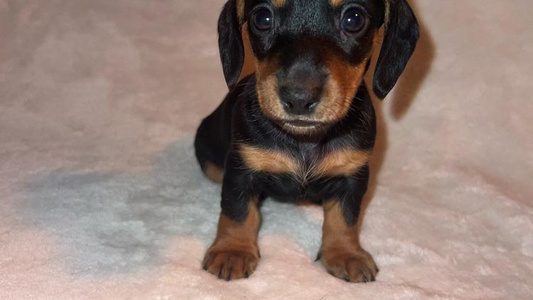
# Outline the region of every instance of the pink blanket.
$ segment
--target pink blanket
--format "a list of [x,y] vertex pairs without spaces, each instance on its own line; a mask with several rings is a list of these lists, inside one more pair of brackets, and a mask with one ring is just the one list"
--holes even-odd
[[320,241],[321,209],[313,206],[294,206],[268,200],[262,210],[264,221],[260,236],[262,259],[256,272],[249,279],[229,282],[219,280],[199,268],[203,253],[214,235],[221,188],[205,179],[195,163],[191,144],[196,126],[221,100],[226,91],[218,56],[215,25],[223,0],[169,1],[122,0],[0,0],[0,299],[525,299],[533,299],[533,37],[533,4],[530,0],[442,1],[411,1],[423,26],[423,36],[408,69],[393,93],[383,102],[374,102],[380,116],[378,148],[374,157],[372,195],[362,230],[362,244],[373,254],[381,270],[374,284],[349,284],[327,274],[319,262],[313,262]]

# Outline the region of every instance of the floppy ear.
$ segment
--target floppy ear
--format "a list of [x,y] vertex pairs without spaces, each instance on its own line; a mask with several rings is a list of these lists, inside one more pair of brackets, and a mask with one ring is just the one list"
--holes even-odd
[[405,0],[385,0],[387,6],[388,5],[385,22],[385,31],[383,43],[374,74],[373,83],[373,89],[375,94],[381,99],[385,98],[392,89],[398,80],[414,50],[419,36],[419,28],[418,23],[411,8]]
[[229,0],[225,5],[221,13],[218,21],[219,47],[219,51],[223,68],[225,79],[229,88],[232,89],[236,84],[239,78],[244,61],[244,50],[241,32],[241,20],[239,20],[237,9],[237,0]]

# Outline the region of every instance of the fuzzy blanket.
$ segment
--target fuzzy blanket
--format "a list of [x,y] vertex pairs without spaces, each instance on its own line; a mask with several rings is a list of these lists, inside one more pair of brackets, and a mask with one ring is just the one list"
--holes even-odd
[[396,89],[384,102],[374,102],[379,116],[379,139],[373,163],[372,199],[366,213],[361,237],[364,247],[373,255],[381,270],[374,284],[350,284],[330,276],[314,258],[320,242],[321,208],[314,206],[297,206],[268,200],[262,210],[264,220],[260,236],[262,258],[258,269],[249,279],[224,282],[200,269],[201,258],[214,237],[219,205],[220,187],[202,176],[193,156],[192,138],[199,121],[217,106],[227,90],[218,58],[216,22],[223,0],[45,0],[0,0],[0,299],[533,299],[533,104],[531,83],[533,79],[533,4],[532,0],[440,1],[411,1],[423,27],[421,43]]

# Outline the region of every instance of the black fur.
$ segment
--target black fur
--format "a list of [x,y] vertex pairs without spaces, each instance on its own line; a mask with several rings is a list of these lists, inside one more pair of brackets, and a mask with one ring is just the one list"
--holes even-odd
[[392,89],[398,80],[414,50],[419,36],[419,27],[416,19],[409,5],[403,0],[392,0],[390,11],[390,19],[386,25],[386,29],[382,47],[374,75],[373,84],[373,92],[381,99],[385,98]]
[[218,20],[219,44],[220,55],[224,74],[228,87],[233,88],[237,82],[244,62],[244,48],[241,33],[241,20],[238,19],[237,13],[236,0],[230,0],[225,5]]
[[254,196],[262,198],[267,196],[286,201],[310,200],[315,202],[335,198],[345,199],[347,203],[345,214],[347,221],[351,224],[356,222],[362,197],[366,188],[369,173],[366,167],[349,177],[313,178],[310,182],[305,182],[298,178],[290,175],[271,174],[249,170],[240,157],[237,148],[239,144],[244,143],[266,149],[275,149],[299,158],[301,164],[308,165],[327,149],[344,148],[371,150],[374,144],[376,130],[374,110],[366,88],[361,86],[348,114],[343,119],[328,130],[328,134],[308,138],[296,137],[284,131],[262,114],[255,95],[255,76],[252,75],[242,80],[236,88],[231,91],[219,107],[201,123],[195,142],[196,155],[201,167],[205,168],[208,161],[216,164],[225,170],[222,195],[222,212],[230,218],[241,221],[245,218],[248,201]]
[[[333,57],[351,66],[359,66],[371,55],[374,34],[385,22],[386,31],[373,82],[374,91],[379,98],[384,98],[396,83],[415,47],[418,36],[418,24],[408,4],[403,0],[390,0],[390,20],[384,20],[384,0],[348,0],[340,7],[333,7],[328,0],[287,0],[284,7],[275,7],[265,0],[246,0],[243,19],[239,20],[236,0],[229,0],[224,7],[218,22],[220,54],[225,78],[230,91],[218,108],[201,123],[195,139],[195,152],[200,165],[204,172],[210,163],[224,170],[221,207],[223,215],[237,222],[245,222],[250,201],[270,197],[286,201],[310,200],[319,203],[333,199],[340,202],[346,224],[354,225],[358,220],[362,199],[366,191],[370,172],[368,165],[364,165],[352,174],[341,176],[320,176],[305,178],[292,174],[273,174],[253,169],[246,165],[240,153],[240,146],[244,144],[267,150],[285,153],[294,158],[304,168],[310,167],[326,153],[342,149],[371,152],[374,145],[376,130],[376,118],[369,94],[364,83],[360,84],[347,113],[313,133],[306,135],[288,132],[277,120],[267,117],[257,98],[257,76],[251,75],[237,83],[244,61],[244,51],[240,28],[246,21],[254,56],[260,62],[275,58],[278,65],[276,76],[278,82],[318,80],[321,88],[317,93],[321,94],[325,81],[331,75],[324,71],[328,58]],[[368,28],[354,37],[339,31],[339,21],[347,5],[361,5],[369,18]],[[250,26],[249,18],[258,5],[268,6],[275,14],[275,30],[264,32]],[[282,87],[278,87],[278,95],[283,94]]]

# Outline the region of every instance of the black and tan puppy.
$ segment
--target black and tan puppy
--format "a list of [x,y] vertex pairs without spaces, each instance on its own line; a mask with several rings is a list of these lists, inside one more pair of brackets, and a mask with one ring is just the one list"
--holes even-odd
[[[327,271],[336,277],[355,282],[373,281],[378,271],[372,256],[360,246],[358,234],[358,217],[363,196],[367,188],[369,173],[368,160],[373,148],[376,130],[374,109],[362,78],[368,68],[379,27],[385,25],[385,33],[373,80],[374,94],[383,99],[396,83],[415,47],[419,33],[416,19],[406,0],[229,0],[224,7],[218,23],[220,52],[224,73],[230,92],[220,106],[200,124],[195,141],[196,155],[203,171],[213,180],[222,182],[221,212],[216,239],[205,255],[203,268],[225,280],[247,277],[255,270],[260,256],[257,241],[260,219],[258,204],[266,197],[297,201],[304,199],[324,204],[323,236],[319,256]],[[244,25],[249,38],[256,65],[256,73],[237,83],[244,61],[244,50],[241,30]]]

